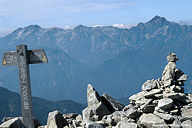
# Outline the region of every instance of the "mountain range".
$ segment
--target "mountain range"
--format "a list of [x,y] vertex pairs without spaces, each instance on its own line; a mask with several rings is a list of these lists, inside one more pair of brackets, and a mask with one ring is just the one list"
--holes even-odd
[[[54,102],[40,98],[36,97],[34,97],[32,98],[33,102],[33,107],[34,117],[36,117],[42,124],[46,124],[47,122],[47,117],[50,111],[51,112],[57,110],[61,112],[66,114],[69,113],[77,113],[81,114],[82,110],[86,107],[85,106],[79,103],[69,100],[63,100]],[[0,125],[1,123],[1,119],[2,121],[3,117],[17,117],[22,116],[21,111],[21,105],[20,96],[18,93],[12,92],[7,89],[0,87],[0,105],[1,103],[0,112]]]
[[[72,29],[50,28],[43,28],[37,25],[31,25],[23,28],[19,28],[8,35],[4,37],[0,38],[0,58],[2,61],[3,52],[11,51],[15,51],[17,45],[22,44],[28,45],[28,49],[44,49],[47,55],[49,62],[46,64],[38,64],[30,65],[32,92],[33,96],[39,97],[55,101],[58,100],[68,99],[83,103],[86,102],[86,92],[87,84],[91,84],[101,93],[106,93],[116,98],[127,97],[140,91],[141,86],[146,80],[156,78],[161,78],[160,74],[161,74],[167,62],[166,58],[169,52],[175,52],[180,60],[177,63],[177,68],[182,68],[185,73],[189,76],[189,82],[186,83],[186,89],[190,94],[192,85],[192,80],[190,77],[192,74],[192,69],[191,65],[192,61],[192,26],[180,25],[177,23],[168,21],[164,17],[156,16],[145,23],[140,23],[128,29],[119,28],[111,26],[94,27],[90,27],[79,25]],[[18,70],[17,66],[0,67],[0,86],[4,87],[13,91],[19,92]]]

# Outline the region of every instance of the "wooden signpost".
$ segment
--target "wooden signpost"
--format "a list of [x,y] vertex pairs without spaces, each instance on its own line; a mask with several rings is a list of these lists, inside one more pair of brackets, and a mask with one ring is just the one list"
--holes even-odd
[[5,52],[3,58],[2,62],[2,66],[5,66],[18,65],[19,76],[20,86],[20,90],[21,102],[22,110],[23,124],[28,128],[34,128],[33,114],[32,101],[31,88],[30,79],[29,64],[44,63],[48,63],[48,60],[45,53],[43,49],[29,50],[27,50],[27,45],[20,45],[18,46],[17,47],[17,51],[9,52]]

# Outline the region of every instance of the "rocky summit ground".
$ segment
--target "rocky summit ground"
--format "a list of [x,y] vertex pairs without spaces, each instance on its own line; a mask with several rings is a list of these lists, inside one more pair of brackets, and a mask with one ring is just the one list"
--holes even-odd
[[[188,77],[184,72],[179,69],[176,69],[176,62],[178,59],[174,53],[170,53],[167,58],[168,64],[166,65],[162,74],[162,78],[155,80],[147,80],[142,86],[142,91],[129,97],[130,103],[129,105],[125,106],[117,101],[107,94],[100,96],[91,84],[88,85],[87,90],[87,100],[88,106],[82,111],[82,115],[73,113],[63,114],[57,110],[49,113],[47,121],[47,125],[41,127],[37,119],[34,119],[35,123],[35,128],[192,128],[192,94],[188,94],[184,93],[184,81],[186,81]],[[6,116],[3,120],[4,123],[0,125],[0,128],[24,128],[24,125],[22,123],[22,118],[6,118]]]

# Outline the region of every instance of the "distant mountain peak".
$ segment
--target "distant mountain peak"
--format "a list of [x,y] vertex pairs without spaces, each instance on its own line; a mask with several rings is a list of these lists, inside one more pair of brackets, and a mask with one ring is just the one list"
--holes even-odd
[[82,28],[86,27],[86,26],[79,24],[81,25],[76,26],[75,29]]
[[166,18],[165,17],[161,17],[157,15],[155,17],[150,20],[151,21],[146,22],[146,25],[150,25],[154,26],[152,25],[161,27],[165,25],[166,25],[166,26],[170,24],[170,22],[166,20]]
[[23,29],[37,29],[42,28],[38,25],[30,25],[28,26],[27,26]]
[[149,23],[156,22],[169,22],[164,18],[166,17],[161,17],[157,15],[149,21]]

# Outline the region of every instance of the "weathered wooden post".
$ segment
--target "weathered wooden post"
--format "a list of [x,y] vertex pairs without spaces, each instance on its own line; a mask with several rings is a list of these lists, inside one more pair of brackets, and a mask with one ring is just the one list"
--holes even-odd
[[5,52],[3,58],[2,62],[2,66],[18,65],[19,76],[20,86],[20,90],[21,102],[22,112],[23,122],[26,128],[34,128],[33,114],[32,101],[31,88],[30,79],[29,64],[42,63],[48,63],[48,62],[47,58],[43,49],[29,50],[27,50],[27,45],[21,45],[17,46],[17,51],[7,52]]

